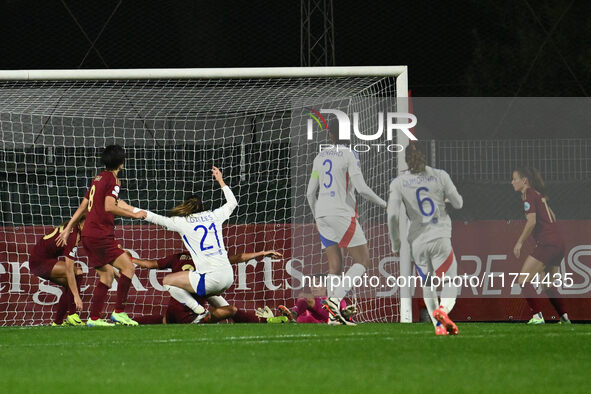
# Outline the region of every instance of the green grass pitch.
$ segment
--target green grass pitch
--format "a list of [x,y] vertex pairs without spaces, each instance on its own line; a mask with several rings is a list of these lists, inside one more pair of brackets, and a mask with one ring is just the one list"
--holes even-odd
[[104,392],[147,393],[223,392],[467,392],[589,392],[589,372],[591,365],[591,325],[544,325],[459,323],[460,335],[456,337],[436,337],[429,324],[363,324],[353,327],[304,324],[266,325],[262,324],[180,325],[101,328],[58,327],[0,328],[0,392],[63,393]]

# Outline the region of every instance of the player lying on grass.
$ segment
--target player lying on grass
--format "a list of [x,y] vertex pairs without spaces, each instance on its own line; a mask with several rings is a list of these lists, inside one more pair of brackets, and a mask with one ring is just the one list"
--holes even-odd
[[[180,271],[166,275],[163,281],[164,286],[174,299],[190,308],[197,316],[194,323],[204,322],[210,319],[211,315],[191,294],[195,294],[199,297],[206,297],[219,296],[233,284],[233,273],[224,244],[222,233],[222,225],[229,217],[238,204],[236,199],[230,188],[226,185],[218,168],[212,167],[212,173],[224,193],[227,202],[221,207],[213,211],[207,210],[199,197],[194,195],[169,211],[169,217],[161,216],[146,210],[146,221],[163,226],[172,231],[178,232],[191,256],[196,268],[194,271]],[[219,299],[220,303],[214,302],[213,306],[217,308],[228,306]]]
[[[163,314],[144,315],[135,319],[141,324],[181,324],[199,322],[199,317],[193,310],[186,306],[171,298]],[[230,304],[221,296],[212,296],[207,298],[200,297],[195,299],[201,304],[207,301],[211,317],[207,323],[212,323],[231,318],[237,323],[248,322],[259,322],[259,319],[251,313],[241,310]],[[149,269],[171,269],[173,273],[187,271],[195,271],[196,267],[189,253],[184,252],[174,254],[158,260],[133,259],[133,262],[138,266]],[[244,253],[227,257],[231,264],[235,264],[263,256],[281,257],[281,254],[273,250],[250,253]]]
[[[328,275],[335,280],[329,279],[328,296],[324,302],[329,309],[329,325],[355,325],[341,316],[339,306],[341,301],[350,290],[355,278],[363,276],[371,263],[367,241],[357,218],[356,199],[355,193],[356,189],[365,199],[380,207],[386,208],[386,203],[369,188],[364,180],[358,155],[339,143],[337,126],[333,123],[327,131],[334,146],[319,153],[314,159],[312,172],[307,189],[307,198],[319,232],[322,248],[328,259]],[[341,248],[346,248],[355,262],[344,275],[345,279],[338,285],[333,286],[329,283],[336,283],[343,271],[343,261]]]
[[[279,305],[277,308],[281,315],[287,317],[287,321],[301,323],[327,323],[329,319],[329,311],[327,306],[323,302],[327,297],[327,292],[326,288],[323,284],[325,279],[325,275],[319,275],[315,277],[320,280],[320,285],[310,287],[311,294],[307,297],[300,297],[296,299],[295,307],[289,308],[284,305]],[[340,314],[348,321],[352,322],[352,316],[357,313],[355,305],[348,305],[344,299],[341,299],[339,307]],[[268,323],[282,322],[274,317],[270,308],[265,305],[264,309],[257,309],[257,316],[267,318]]]
[[81,241],[88,258],[89,266],[95,268],[99,276],[99,281],[94,290],[90,311],[90,317],[87,322],[87,326],[113,326],[114,324],[106,321],[101,318],[107,294],[114,278],[114,270],[109,265],[116,267],[121,273],[118,283],[115,308],[110,317],[114,323],[126,325],[138,325],[124,311],[125,305],[135,268],[127,254],[119,247],[114,237],[114,215],[132,218],[142,218],[146,216],[144,211],[133,213],[133,208],[118,198],[122,184],[117,176],[122,169],[125,159],[125,153],[122,147],[118,145],[111,145],[106,147],[102,154],[102,161],[106,168],[93,179],[90,187],[74,215],[70,220],[64,230],[59,236],[58,245],[65,245],[70,231],[86,213],[86,221],[82,232]]
[[[455,304],[458,289],[450,283],[457,274],[457,262],[451,244],[451,233],[452,225],[450,217],[446,211],[445,204],[448,200],[455,209],[461,209],[463,200],[448,174],[444,171],[426,166],[425,152],[419,143],[412,143],[405,149],[405,158],[409,169],[391,182],[388,206],[388,224],[393,253],[398,254],[400,246],[399,222],[401,203],[406,207],[406,214],[410,221],[408,237],[417,271],[423,280],[423,294],[425,303],[435,327],[436,335],[458,335],[457,327],[448,315]],[[440,301],[434,289],[431,288],[430,278],[435,275],[442,279],[444,274],[446,280],[442,287]]]
[[[526,224],[513,250],[515,257],[520,258],[523,243],[532,235],[536,243],[535,250],[526,258],[520,273],[528,275],[520,275],[518,280],[523,289],[523,293],[533,315],[528,324],[544,324],[544,319],[541,312],[548,299],[558,313],[561,323],[570,323],[564,300],[559,295],[553,284],[565,252],[564,242],[557,225],[556,216],[549,206],[544,183],[539,172],[535,168],[524,167],[513,170],[512,183],[514,190],[521,193],[526,219]],[[548,274],[550,285],[546,290],[548,297],[543,293],[539,296],[531,282],[537,274],[537,281],[541,283]]]
[[[77,257],[77,249],[81,231],[84,226],[84,217],[82,217],[76,226],[67,236],[66,246],[57,246],[56,241],[58,236],[64,232],[65,223],[55,227],[53,231],[42,237],[35,245],[29,259],[29,267],[31,272],[41,278],[64,287],[64,291],[56,305],[52,326],[68,325],[84,325],[77,312],[82,309],[82,303],[80,295],[80,282],[82,275],[82,270],[76,267],[73,259]],[[68,314],[64,321],[67,312]]]

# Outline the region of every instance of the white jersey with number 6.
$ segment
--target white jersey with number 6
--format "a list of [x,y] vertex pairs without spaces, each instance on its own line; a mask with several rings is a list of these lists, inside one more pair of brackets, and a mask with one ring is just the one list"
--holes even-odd
[[229,187],[226,186],[222,188],[227,202],[221,207],[212,211],[207,211],[196,213],[186,217],[164,217],[147,211],[147,216],[145,220],[165,227],[170,230],[178,232],[181,236],[185,245],[190,253],[196,268],[196,272],[202,274],[221,270],[231,268],[225,247],[222,234],[222,225],[229,217],[238,204],[234,195]]
[[424,172],[413,174],[407,172],[400,175],[390,183],[390,194],[388,204],[388,222],[392,244],[396,245],[399,240],[398,223],[401,203],[404,203],[407,215],[410,221],[408,240],[411,245],[415,243],[425,243],[440,238],[451,238],[451,220],[445,209],[446,201],[450,202],[455,209],[460,209],[463,204],[463,200],[448,174],[443,170],[436,169],[426,166]]

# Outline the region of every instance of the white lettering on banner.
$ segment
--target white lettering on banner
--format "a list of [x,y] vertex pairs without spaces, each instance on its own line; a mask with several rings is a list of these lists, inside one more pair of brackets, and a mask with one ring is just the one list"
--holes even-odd
[[247,278],[246,270],[248,266],[252,266],[255,270],[258,263],[255,259],[252,259],[247,262],[242,262],[238,264],[238,285],[235,290],[250,290],[246,283],[246,276]]
[[[465,256],[461,256],[459,260],[463,263],[468,261],[472,261],[476,264],[476,268],[472,275],[475,276],[480,276],[480,275],[482,271],[482,263],[481,259],[477,256],[471,255],[467,255]],[[472,291],[473,295],[478,295],[477,288],[473,287],[468,288]],[[463,287],[460,291],[460,292],[464,290]]]
[[[390,277],[393,275],[385,270],[385,265],[388,263],[395,263],[399,264],[399,257],[390,256],[392,257],[386,257],[380,260],[378,266],[378,270],[381,275],[386,278]],[[376,292],[376,297],[387,297],[392,296],[398,291],[398,287],[399,286],[395,285],[390,288],[384,291]],[[413,287],[412,291],[414,292],[415,290]]]
[[25,261],[24,263],[14,262],[8,262],[11,268],[11,282],[10,280],[11,286],[9,292],[14,293],[22,292],[25,291],[21,289],[21,273],[20,271],[23,267],[29,269],[29,262]]
[[[500,261],[498,260],[506,261],[508,255],[489,255],[487,259],[486,268],[484,278],[491,278],[495,276],[503,277],[504,271],[492,271],[492,265],[495,260]],[[501,295],[501,289],[495,290],[489,288],[489,280],[484,280],[482,292],[482,295]]]
[[[52,305],[56,304],[59,300],[63,292],[60,288],[51,285],[48,281],[44,280],[40,280],[39,286],[39,290],[33,295],[33,301],[37,304],[46,306],[47,305]],[[49,302],[45,302],[41,301],[40,296],[45,293],[55,295],[55,300]]]
[[294,263],[295,262],[299,263],[300,267],[303,267],[303,261],[299,259],[291,259],[287,261],[285,269],[287,274],[292,277],[292,281],[297,280],[300,284],[293,288],[289,279],[285,279],[285,285],[286,289],[293,289],[298,290],[303,287],[303,276],[304,276],[302,272],[297,270],[293,267]]
[[[462,286],[460,290],[467,297],[482,296],[486,297],[503,296],[511,285],[514,275],[507,276],[506,268],[510,270],[514,268],[514,261],[510,259],[507,254],[489,254],[484,256],[470,255],[457,255],[464,280],[470,279],[468,286]],[[261,260],[263,264],[259,265],[257,260],[253,259],[237,264],[235,282],[232,291],[237,292],[252,291],[254,277],[262,277],[262,287],[272,292],[288,289],[302,289],[304,281],[305,263],[301,259],[295,258],[280,260],[267,257]],[[54,305],[64,289],[47,281],[40,280],[37,288],[37,278],[28,274],[29,265],[26,261],[22,263],[16,262],[0,262],[0,275],[11,275],[0,283],[0,289],[12,293],[23,293],[28,286],[26,282],[30,281],[33,302],[40,305]],[[565,295],[583,295],[591,293],[591,245],[577,245],[570,250],[567,256],[562,262],[560,271],[563,277],[565,272],[575,276],[570,285],[563,285],[558,291]],[[387,256],[381,258],[376,268],[378,272],[375,277],[370,277],[369,286],[376,289],[375,297],[391,297],[398,295],[400,283],[405,283],[410,279],[393,276],[398,272],[399,257]],[[135,275],[132,282],[136,292],[166,292],[158,278],[164,273],[169,273],[170,269],[161,270],[153,269],[141,280]],[[519,295],[523,291],[516,282],[511,288],[511,295]],[[86,275],[89,271],[88,266],[83,262],[76,261]],[[80,289],[82,294],[89,289],[89,285]],[[111,288],[116,291],[116,280]],[[411,285],[413,294],[418,289]],[[406,282],[401,282],[391,279],[402,279]],[[94,281],[85,281],[91,285]]]
[[[558,289],[559,293],[564,294],[579,294],[587,292],[589,285],[591,282],[591,268],[580,260],[582,256],[591,256],[591,245],[578,245],[571,249],[568,255],[566,264],[569,269],[568,271],[578,274],[583,278],[583,281],[579,283],[575,283],[567,289],[565,288]],[[561,264],[561,273],[568,272],[565,269],[565,261],[563,260]]]
[[264,283],[267,289],[271,290],[275,290],[279,289],[282,285],[274,285],[273,282],[273,262],[279,262],[282,260],[276,259],[271,259],[270,257],[266,257],[262,259],[262,260],[264,264]]
[[166,291],[164,287],[158,282],[157,277],[158,273],[170,273],[172,270],[170,268],[162,270],[154,269],[149,270],[149,282],[152,287],[156,290],[161,291]]
[[[0,263],[0,275],[6,274],[6,269],[5,271],[4,264],[2,263]],[[4,285],[1,284],[1,281],[0,284],[0,290],[1,292],[4,288]]]

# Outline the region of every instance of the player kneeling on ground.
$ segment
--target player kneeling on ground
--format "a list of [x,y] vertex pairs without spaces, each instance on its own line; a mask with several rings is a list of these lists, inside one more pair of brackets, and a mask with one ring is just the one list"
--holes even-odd
[[[77,312],[82,309],[82,302],[79,293],[82,270],[75,267],[74,259],[76,255],[80,234],[84,225],[84,217],[82,217],[78,224],[67,236],[66,246],[59,246],[55,243],[58,237],[64,230],[65,223],[63,223],[38,241],[30,255],[29,264],[31,273],[64,287],[64,292],[57,303],[52,326],[69,325],[73,326],[84,325]],[[69,314],[64,321],[65,313]]]

